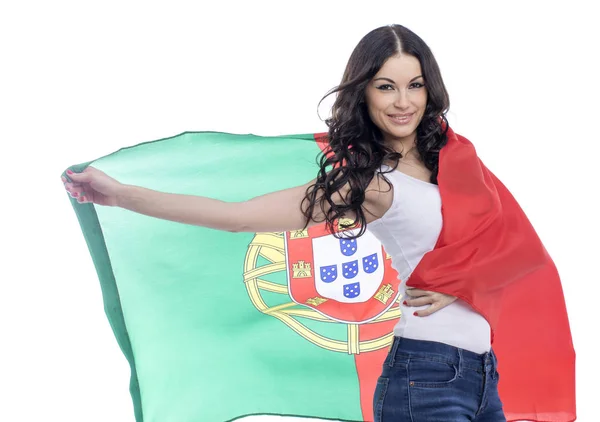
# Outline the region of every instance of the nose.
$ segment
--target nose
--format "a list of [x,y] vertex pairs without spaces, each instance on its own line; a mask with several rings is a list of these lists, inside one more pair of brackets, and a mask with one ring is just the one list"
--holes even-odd
[[393,105],[400,109],[404,109],[408,108],[409,104],[409,100],[407,91],[405,90],[399,90],[397,94]]

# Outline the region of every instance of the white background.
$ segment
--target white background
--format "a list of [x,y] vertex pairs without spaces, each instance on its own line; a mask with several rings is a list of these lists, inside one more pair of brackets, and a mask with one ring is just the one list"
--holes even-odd
[[97,278],[76,220],[58,176],[69,165],[94,159],[122,147],[194,130],[212,130],[263,135],[316,132],[326,130],[316,112],[319,98],[339,81],[352,48],[370,29],[389,23],[402,23],[415,31],[430,45],[440,64],[451,98],[450,121],[456,131],[473,140],[487,165],[508,185],[532,220],[561,272],[578,359],[578,421],[597,421],[598,353],[594,346],[598,332],[598,187],[596,179],[598,149],[598,28],[591,1],[530,2],[390,1],[238,1],[184,2],[70,1],[4,1],[0,7],[0,182],[2,191],[0,211],[0,421],[133,422],[133,412],[128,390],[129,370],[105,317]]

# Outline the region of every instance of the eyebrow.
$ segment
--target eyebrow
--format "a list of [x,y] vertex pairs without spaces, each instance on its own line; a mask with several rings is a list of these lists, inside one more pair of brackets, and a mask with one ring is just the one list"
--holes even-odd
[[[394,84],[397,84],[392,79],[384,77],[380,77],[375,79],[372,81],[384,80]],[[419,75],[410,80],[409,83],[411,83],[420,78],[424,78],[423,77],[422,75]]]

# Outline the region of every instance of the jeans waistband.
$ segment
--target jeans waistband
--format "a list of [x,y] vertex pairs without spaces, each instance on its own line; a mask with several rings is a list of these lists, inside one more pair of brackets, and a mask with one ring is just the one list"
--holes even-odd
[[488,373],[495,374],[497,366],[497,360],[493,350],[482,354],[478,354],[468,350],[459,348],[443,343],[421,340],[417,340],[400,337],[395,337],[389,354],[388,364],[392,367],[395,360],[403,355],[416,356],[422,357],[426,359],[437,360],[450,363],[462,368],[474,370],[481,373]]

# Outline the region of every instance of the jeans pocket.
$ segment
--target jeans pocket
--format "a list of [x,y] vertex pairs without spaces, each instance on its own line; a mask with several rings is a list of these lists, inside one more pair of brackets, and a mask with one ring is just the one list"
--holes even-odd
[[411,359],[408,365],[409,383],[409,387],[432,388],[439,388],[449,386],[457,379],[458,373],[457,367],[453,363],[421,359]]
[[383,405],[384,401],[387,391],[389,379],[384,377],[379,377],[376,386],[374,394],[373,402],[374,422],[381,422],[382,418]]

